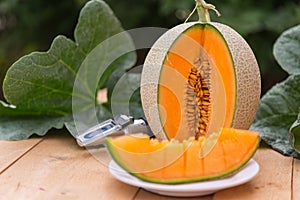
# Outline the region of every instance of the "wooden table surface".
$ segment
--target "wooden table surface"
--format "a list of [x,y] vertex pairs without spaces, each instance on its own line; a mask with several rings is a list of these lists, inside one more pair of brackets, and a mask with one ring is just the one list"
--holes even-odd
[[[121,200],[133,199],[138,200],[163,200],[176,199],[178,198],[162,196],[148,192],[143,189],[127,185],[117,180],[110,174],[106,165],[100,162],[85,149],[78,147],[74,139],[68,133],[61,131],[51,131],[48,135],[42,138],[32,138],[28,140],[14,142],[4,141],[0,141],[0,199],[10,200],[45,199],[103,199],[108,200],[112,199]],[[291,199],[295,200],[300,199],[300,161],[292,158],[282,156],[276,152],[269,149],[259,149],[254,158],[260,164],[260,170],[258,175],[248,183],[232,188],[220,191],[212,195],[202,197],[180,198],[181,199],[218,200],[276,200],[287,200]]]

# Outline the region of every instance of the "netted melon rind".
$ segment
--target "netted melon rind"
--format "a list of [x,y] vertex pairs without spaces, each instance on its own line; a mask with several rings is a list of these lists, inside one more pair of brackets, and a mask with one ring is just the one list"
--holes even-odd
[[218,29],[225,39],[232,55],[233,60],[235,68],[236,78],[236,85],[237,89],[236,102],[235,114],[232,126],[237,129],[248,129],[251,125],[253,121],[258,108],[261,92],[261,79],[260,74],[259,67],[254,54],[248,43],[244,40],[242,36],[238,34],[235,30],[226,25],[213,22],[212,25]]
[[187,23],[176,26],[176,28],[170,29],[157,40],[150,50],[145,60],[141,80],[141,98],[145,116],[152,130],[155,134],[157,138],[162,139],[168,139],[164,133],[160,118],[159,110],[158,106],[158,85],[162,66],[165,58],[170,48],[174,42],[177,37],[184,31],[188,28],[195,23]]
[[[252,123],[256,113],[260,99],[261,85],[261,79],[258,65],[253,52],[245,40],[234,30],[228,26],[219,23],[211,22],[209,24],[219,31],[225,40],[231,53],[235,69],[236,85],[237,91],[235,105],[235,111],[233,120],[231,126],[240,129],[248,129]],[[170,48],[177,38],[185,31],[200,22],[189,22],[177,26],[171,29],[161,36],[153,46],[149,52],[145,61],[142,74],[141,85],[141,95],[142,103],[146,118],[152,130],[158,139],[168,139],[164,132],[160,118],[158,99],[158,86],[161,70],[166,56]]]

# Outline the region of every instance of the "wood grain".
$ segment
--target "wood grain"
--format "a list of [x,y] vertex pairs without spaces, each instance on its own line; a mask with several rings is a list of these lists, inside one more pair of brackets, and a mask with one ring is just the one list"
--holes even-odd
[[293,178],[292,187],[293,185],[292,190],[293,190],[292,193],[292,198],[293,200],[297,200],[300,199],[300,160],[298,160],[294,159],[293,172]]
[[113,178],[109,173],[107,167],[98,161],[86,150],[77,146],[74,139],[67,134],[53,134],[49,136],[12,166],[1,174],[0,179],[0,197],[5,197],[8,199],[119,199],[132,199],[136,194],[138,188],[132,187],[122,183]]
[[[67,133],[57,132],[48,134],[43,140],[38,138],[15,142],[0,141],[1,154],[0,157],[0,199],[8,200],[13,199],[93,199],[125,200],[129,199],[142,200],[170,200],[179,198],[158,195],[139,188],[130,186],[120,182],[110,175],[107,166],[110,160],[110,158],[103,149],[95,149],[87,151],[86,149],[78,147],[74,139]],[[202,200],[278,200],[300,199],[300,161],[292,158],[286,157],[270,149],[259,149],[254,158],[260,164],[260,172],[253,180],[243,185],[220,191],[213,195],[179,199],[186,200],[191,200],[195,199]]]
[[[172,200],[179,199],[178,197],[172,197],[164,196],[152,193],[142,189],[140,189],[135,199],[136,200],[168,200]],[[180,196],[180,200],[212,200],[212,196],[210,195],[206,196],[196,197],[181,197]]]
[[0,174],[5,170],[17,160],[32,148],[39,143],[42,139],[40,138],[34,138],[32,139],[25,140],[19,141],[0,141]]
[[260,165],[260,171],[258,175],[251,181],[243,185],[229,189],[221,191],[215,194],[213,199],[216,200],[254,200],[287,200],[291,199],[291,193],[292,169],[293,159],[289,157],[285,157],[278,153],[272,150],[268,149],[260,149],[256,154],[254,158]]

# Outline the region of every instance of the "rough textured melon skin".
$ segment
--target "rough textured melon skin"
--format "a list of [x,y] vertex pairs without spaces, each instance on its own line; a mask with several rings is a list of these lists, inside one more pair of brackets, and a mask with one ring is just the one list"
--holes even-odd
[[[235,110],[232,122],[231,127],[239,129],[248,129],[253,121],[259,104],[261,87],[261,81],[259,69],[256,59],[251,49],[245,40],[234,30],[226,25],[220,24],[221,23],[209,22],[208,25],[212,26],[219,31],[226,41],[232,57],[235,69],[236,85],[237,91],[235,103]],[[189,22],[176,26],[165,33],[162,37],[158,39],[149,52],[145,61],[142,74],[141,85],[141,96],[143,108],[147,119],[152,130],[159,139],[166,139],[160,119],[160,116],[157,102],[158,96],[158,85],[160,76],[160,72],[165,58],[168,51],[178,36],[179,36],[186,30],[199,23],[200,22]]]
[[235,31],[231,28],[225,25],[218,23],[212,23],[222,34],[226,41],[231,52],[235,66],[236,75],[237,79],[237,88],[236,107],[234,120],[232,126],[233,128],[242,129],[248,129],[252,123],[254,119],[259,103],[260,99],[261,85],[261,79],[258,65],[255,57],[251,49],[245,40]]

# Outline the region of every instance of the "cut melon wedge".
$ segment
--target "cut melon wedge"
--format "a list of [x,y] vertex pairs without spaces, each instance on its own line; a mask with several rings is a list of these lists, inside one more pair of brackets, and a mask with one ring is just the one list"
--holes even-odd
[[[205,136],[218,131],[223,127],[231,127],[239,129],[248,129],[253,121],[260,99],[260,77],[259,68],[254,55],[251,49],[244,39],[235,31],[226,25],[212,22],[208,23],[191,22],[179,25],[166,32],[162,37],[158,39],[149,52],[145,61],[142,73],[141,88],[141,96],[143,108],[148,122],[155,135],[160,139],[169,139],[174,138],[178,140],[183,140],[192,136],[202,135]],[[207,97],[202,93],[208,93]],[[192,82],[196,82],[197,87]],[[196,69],[195,73],[191,72]]]
[[[198,140],[191,139],[180,142],[174,140],[166,141],[159,141],[140,134],[136,135],[127,135],[116,138],[107,138],[107,147],[113,159],[125,170],[131,174],[145,181],[166,184],[175,184],[200,181],[219,178],[232,174],[242,167],[251,159],[259,145],[260,138],[257,132],[227,128],[223,128],[216,138],[214,134],[206,139],[200,136]],[[202,149],[205,145],[206,141],[212,142],[208,140],[218,140],[212,148],[207,151]]]

